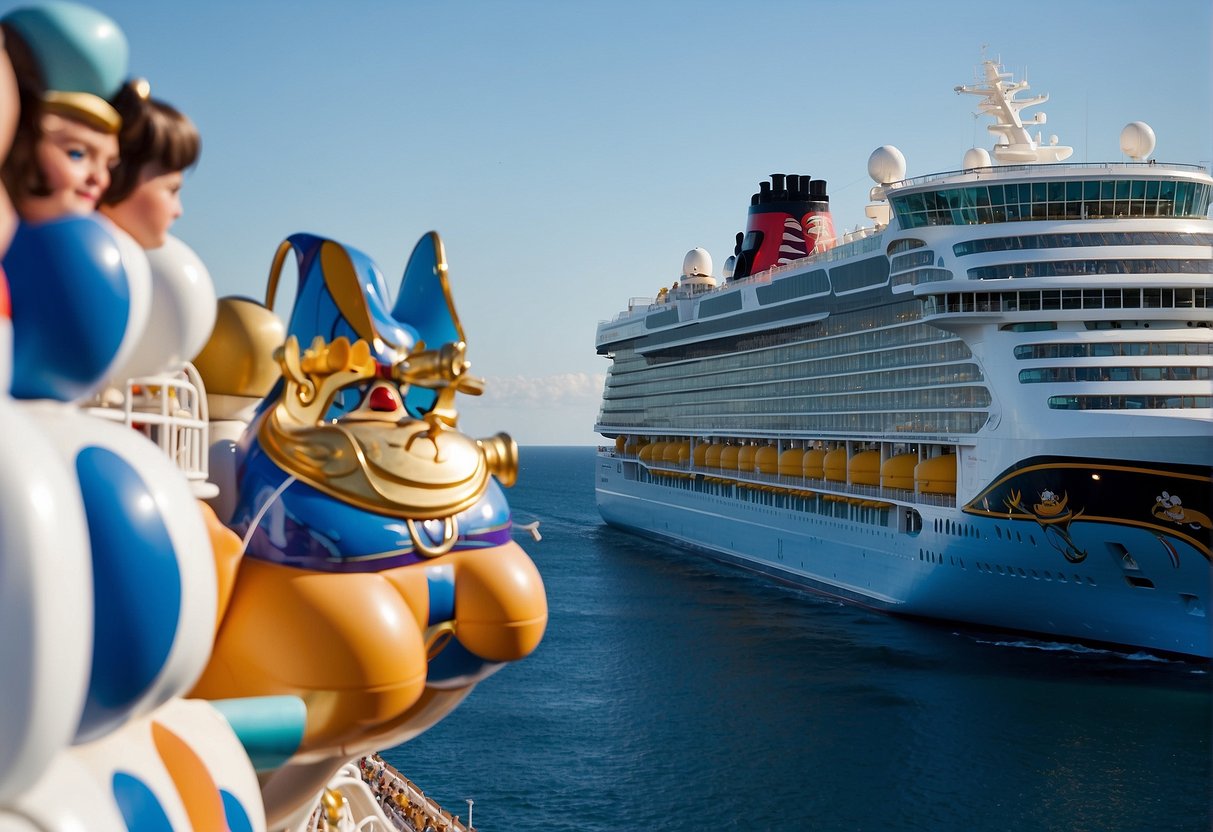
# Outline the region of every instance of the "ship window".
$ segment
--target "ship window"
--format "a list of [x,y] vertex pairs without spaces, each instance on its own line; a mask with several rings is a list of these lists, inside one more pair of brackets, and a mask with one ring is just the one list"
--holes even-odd
[[1083,180],[984,187],[968,186],[893,196],[890,202],[903,229],[935,225],[984,223],[1051,218],[1093,219],[1123,216],[1167,216],[1203,218],[1207,214],[1211,193],[1208,183],[1182,182],[1135,178],[1110,180]]
[[907,251],[926,246],[925,242],[921,240],[912,238],[904,238],[893,242],[889,245],[886,253],[890,257],[901,252]]
[[1049,397],[1048,402],[1049,409],[1068,410],[1110,410],[1143,409],[1159,410],[1170,409],[1204,409],[1213,407],[1213,396],[1203,395],[1115,395],[1111,396],[1059,396]]

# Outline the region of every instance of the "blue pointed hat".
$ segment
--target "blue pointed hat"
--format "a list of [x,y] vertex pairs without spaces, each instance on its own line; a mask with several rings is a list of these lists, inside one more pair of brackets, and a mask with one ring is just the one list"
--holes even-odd
[[[298,262],[298,289],[287,327],[287,336],[294,335],[305,349],[317,335],[329,343],[339,337],[366,340],[376,361],[389,366],[402,360],[422,342],[429,349],[465,339],[447,286],[445,253],[437,233],[429,231],[417,244],[407,264],[395,305],[389,309],[389,295],[382,273],[371,259],[361,251],[307,232],[291,235],[278,248],[271,266],[265,306],[272,309],[282,267],[292,250]],[[410,412],[419,416],[434,406],[435,391],[414,387],[409,390],[405,402]]]

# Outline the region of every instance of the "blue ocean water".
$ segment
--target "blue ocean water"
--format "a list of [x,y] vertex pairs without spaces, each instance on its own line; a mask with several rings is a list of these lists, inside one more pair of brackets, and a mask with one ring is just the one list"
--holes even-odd
[[483,682],[453,714],[422,736],[383,755],[446,808],[466,818],[466,798],[474,799],[474,824],[485,832],[647,829],[674,830],[1035,830],[1193,830],[1211,829],[1213,697],[1208,667],[903,620],[843,605],[608,528],[593,506],[593,448],[523,448],[519,483],[508,493],[517,522],[540,519],[541,543],[518,536],[544,576],[550,611],[548,631],[535,653]]

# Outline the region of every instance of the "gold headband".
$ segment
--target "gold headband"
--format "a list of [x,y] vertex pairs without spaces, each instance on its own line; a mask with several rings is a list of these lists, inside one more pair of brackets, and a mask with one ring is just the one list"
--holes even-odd
[[81,121],[102,132],[109,134],[116,134],[120,131],[122,122],[118,113],[109,103],[97,96],[88,93],[49,91],[43,95],[43,108],[46,112]]

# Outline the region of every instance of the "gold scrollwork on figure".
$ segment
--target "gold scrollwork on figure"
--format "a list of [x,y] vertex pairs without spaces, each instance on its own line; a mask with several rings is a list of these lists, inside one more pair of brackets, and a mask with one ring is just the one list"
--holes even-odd
[[[474,440],[457,431],[456,392],[479,394],[484,382],[467,374],[464,342],[446,344],[436,350],[417,349],[389,368],[376,363],[365,340],[351,342],[343,337],[326,344],[320,337],[304,352],[293,336],[275,354],[285,379],[282,394],[259,426],[259,442],[274,462],[310,486],[359,508],[412,520],[444,519],[442,542],[432,543],[411,528],[409,533],[418,552],[430,558],[449,551],[458,532],[452,517],[475,504],[494,475],[507,485],[513,482],[517,469],[517,446],[504,433],[487,440]],[[385,385],[391,387],[393,400],[402,403],[409,384],[438,391],[434,406],[420,418],[409,416],[402,406],[385,410],[367,406],[368,391],[360,406],[335,421],[326,418],[339,392],[358,385],[369,390]]]

